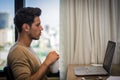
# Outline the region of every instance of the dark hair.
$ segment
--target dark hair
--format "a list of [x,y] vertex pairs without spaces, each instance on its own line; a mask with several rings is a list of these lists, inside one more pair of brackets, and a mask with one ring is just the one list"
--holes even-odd
[[25,22],[26,23],[31,26],[32,22],[33,24],[34,19],[36,16],[40,16],[41,14],[41,9],[39,8],[27,7],[26,7],[19,9],[16,13],[16,14],[14,18],[14,23],[16,28],[18,32],[21,32],[22,30],[22,26]]

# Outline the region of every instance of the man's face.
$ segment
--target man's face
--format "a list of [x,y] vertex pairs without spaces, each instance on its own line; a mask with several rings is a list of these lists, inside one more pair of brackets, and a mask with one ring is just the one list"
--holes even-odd
[[41,22],[39,17],[35,17],[34,20],[34,21],[31,26],[29,36],[31,39],[38,40],[40,38],[41,32],[43,29],[41,25]]

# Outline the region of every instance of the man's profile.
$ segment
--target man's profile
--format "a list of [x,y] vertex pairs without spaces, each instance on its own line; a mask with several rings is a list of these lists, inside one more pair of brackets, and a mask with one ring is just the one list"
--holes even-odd
[[52,64],[59,59],[59,55],[54,51],[49,52],[47,56],[46,57],[45,61],[42,64],[41,62],[33,49],[30,47],[32,40],[38,40],[40,38],[43,28],[41,24],[40,16],[42,11],[41,10],[40,8],[29,7],[25,7],[20,9],[16,12],[16,14],[14,18],[14,23],[16,28],[18,32],[18,38],[14,45],[11,48],[8,55],[7,60],[7,64],[11,69],[13,73],[15,80],[46,80],[47,78],[45,77],[46,73],[50,66]]

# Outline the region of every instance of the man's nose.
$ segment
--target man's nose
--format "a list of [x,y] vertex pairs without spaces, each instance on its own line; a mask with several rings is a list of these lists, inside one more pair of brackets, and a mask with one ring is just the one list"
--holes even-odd
[[44,27],[40,26],[40,30],[43,30],[43,28]]

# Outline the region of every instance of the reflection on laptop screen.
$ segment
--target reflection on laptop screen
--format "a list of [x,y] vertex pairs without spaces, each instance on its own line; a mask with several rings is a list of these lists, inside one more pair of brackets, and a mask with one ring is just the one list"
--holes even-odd
[[112,62],[113,56],[113,54],[115,50],[116,43],[112,41],[108,41],[108,43],[105,55],[104,59],[103,66],[107,71],[109,74],[111,70],[110,71]]

